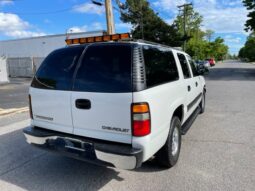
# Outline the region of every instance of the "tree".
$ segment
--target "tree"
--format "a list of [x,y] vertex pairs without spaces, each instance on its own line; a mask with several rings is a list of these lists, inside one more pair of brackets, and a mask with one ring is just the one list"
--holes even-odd
[[170,25],[165,22],[150,8],[150,3],[145,0],[127,0],[125,5],[126,9],[121,13],[121,20],[126,23],[130,23],[133,25],[132,34],[134,38],[147,40],[176,47],[181,45],[181,37],[178,33],[177,28],[175,25]]
[[255,61],[255,33],[252,33],[247,39],[247,40],[244,47],[240,49],[239,53],[239,57],[246,60],[251,61]]
[[[186,52],[195,59],[199,60],[203,60],[211,57],[216,59],[217,60],[221,60],[227,55],[228,51],[228,47],[224,44],[224,40],[223,39],[218,37],[212,43],[212,36],[215,32],[211,30],[206,30],[205,32],[201,29],[201,25],[203,20],[203,18],[198,12],[194,11],[193,6],[188,6],[190,7],[186,9],[186,32],[189,37],[186,48]],[[178,27],[178,30],[181,35],[184,35],[184,18],[181,16],[177,16],[175,22]]]
[[255,31],[255,1],[253,0],[243,0],[244,7],[245,5],[246,7],[249,12],[247,16],[250,18],[246,21],[246,22],[245,26],[245,28],[246,26],[245,31],[249,32],[247,31]]

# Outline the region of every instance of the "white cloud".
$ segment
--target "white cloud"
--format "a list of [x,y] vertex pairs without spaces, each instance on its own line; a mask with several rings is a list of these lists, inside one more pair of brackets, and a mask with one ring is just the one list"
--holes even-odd
[[90,25],[78,26],[74,26],[68,29],[68,32],[71,33],[85,32],[89,31],[102,30],[103,30],[104,27],[102,23],[96,22],[95,22]]
[[3,0],[1,1],[0,2],[0,6],[9,5],[13,5],[15,3],[11,0]]
[[[247,18],[247,10],[241,5],[239,0],[224,0],[220,1],[214,0],[193,0],[194,9],[200,13],[203,16],[204,20],[203,24],[205,29],[211,29],[218,33],[225,33],[238,32],[243,33],[244,25]],[[169,13],[170,12],[174,14],[174,18],[178,14],[178,10],[177,6],[190,1],[186,0],[159,0],[155,2],[154,1],[153,5],[162,10]],[[171,21],[170,19],[166,19],[166,22]]]
[[70,33],[74,33],[85,32],[87,31],[87,26],[77,27],[79,26],[75,26],[73,27],[72,27],[67,30],[69,34]]
[[13,30],[15,31],[9,31],[4,34],[7,36],[8,36],[16,38],[21,38],[30,37],[45,36],[46,34],[41,32],[25,31]]
[[82,13],[92,14],[96,14],[100,15],[104,13],[105,9],[104,11],[104,6],[100,6],[90,3],[83,3],[85,4],[78,5],[73,7],[73,11],[75,12]]
[[224,38],[227,43],[233,43],[240,44],[242,39],[239,37],[235,37],[231,35],[226,35]]
[[119,23],[115,24],[116,29],[125,29],[130,31],[132,29],[132,25],[129,23]]
[[31,28],[31,27],[29,23],[21,19],[18,15],[14,14],[6,13],[1,13],[0,11],[0,34],[2,34],[6,36],[17,38],[29,37],[33,36],[40,36],[45,35],[45,33],[34,31],[30,31],[29,28]]
[[96,22],[92,23],[92,25],[90,27],[91,30],[103,30],[103,24],[99,22]]

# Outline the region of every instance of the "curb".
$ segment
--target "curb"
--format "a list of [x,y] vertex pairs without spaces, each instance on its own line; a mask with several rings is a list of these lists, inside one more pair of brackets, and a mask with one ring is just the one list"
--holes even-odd
[[21,113],[29,111],[29,108],[27,107],[24,107],[20,108],[16,108],[8,109],[4,109],[0,108],[0,116],[3,116],[11,114]]

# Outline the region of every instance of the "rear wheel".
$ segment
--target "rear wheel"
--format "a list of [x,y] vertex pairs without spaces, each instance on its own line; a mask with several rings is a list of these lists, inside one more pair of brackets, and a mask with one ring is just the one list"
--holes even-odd
[[177,162],[179,157],[181,145],[181,123],[178,117],[174,116],[172,119],[171,123],[170,130],[167,140],[164,146],[160,149],[156,155],[156,157],[159,163],[169,168],[174,166]]

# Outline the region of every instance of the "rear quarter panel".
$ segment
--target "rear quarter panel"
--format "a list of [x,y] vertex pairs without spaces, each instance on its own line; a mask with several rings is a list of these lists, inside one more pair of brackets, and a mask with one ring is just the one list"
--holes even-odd
[[143,161],[147,160],[159,150],[165,143],[169,132],[171,119],[174,111],[178,107],[184,103],[185,96],[185,87],[181,80],[176,81],[168,83],[161,85],[139,92],[135,92],[133,95],[133,103],[140,102],[145,102],[149,103],[150,110],[151,116],[151,134],[145,137],[133,137],[132,143],[133,147],[142,148],[144,152]]

